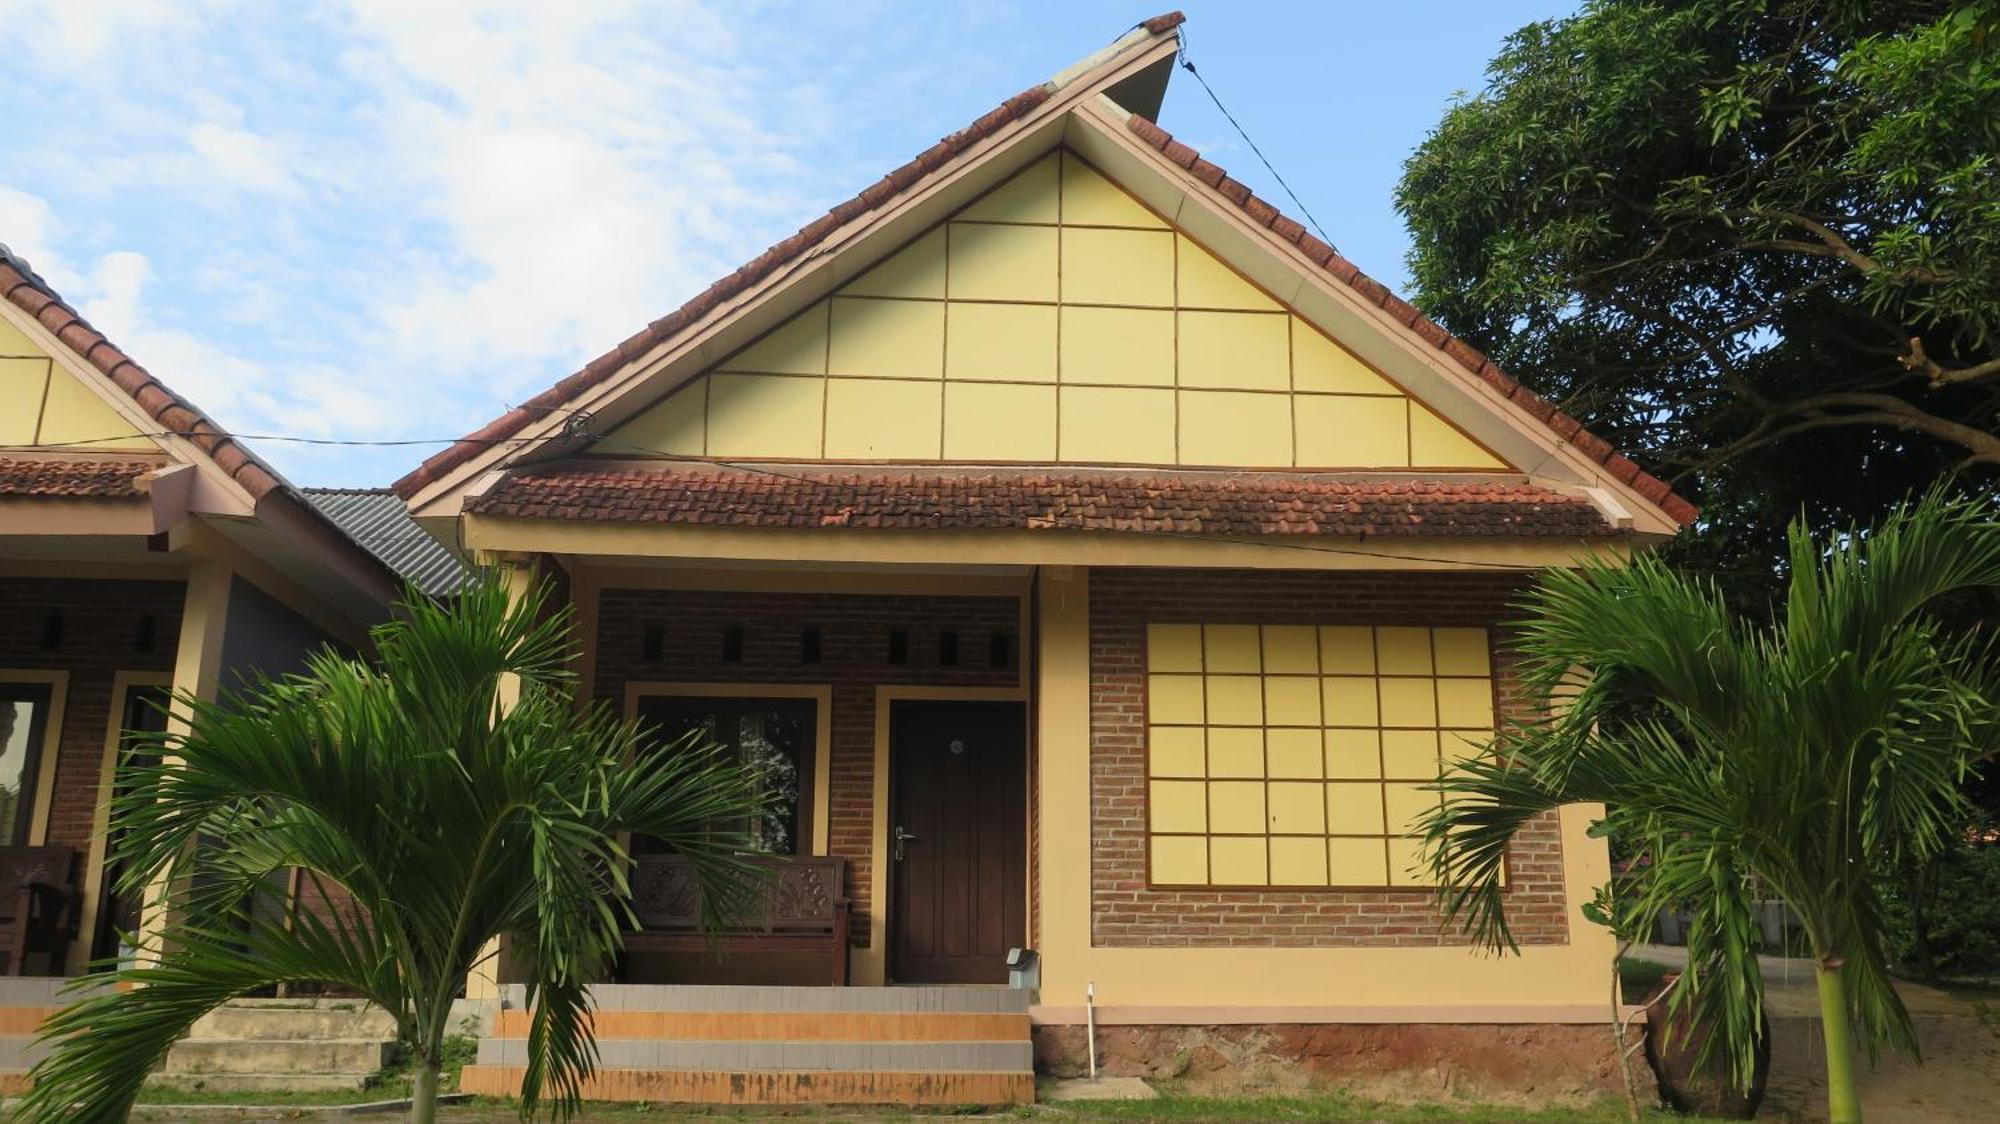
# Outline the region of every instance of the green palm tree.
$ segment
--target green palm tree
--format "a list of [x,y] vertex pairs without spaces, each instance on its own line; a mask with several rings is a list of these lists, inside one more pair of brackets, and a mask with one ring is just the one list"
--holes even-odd
[[[499,582],[485,581],[447,606],[411,594],[396,619],[375,629],[377,663],[323,652],[300,675],[265,683],[217,705],[178,697],[193,733],[162,735],[123,770],[114,809],[125,890],[167,886],[166,930],[142,948],[137,966],[91,978],[101,989],[51,1018],[44,1033],[53,1051],[33,1069],[19,1117],[29,1121],[122,1121],[146,1076],[197,1018],[231,998],[283,984],[323,984],[358,995],[391,1013],[415,1065],[412,1120],[433,1120],[450,1004],[492,940],[506,936],[525,974],[532,1019],[522,1097],[529,1112],[545,1097],[560,1115],[573,1111],[596,1061],[587,985],[615,955],[632,920],[620,831],[654,836],[691,860],[711,910],[725,910],[744,877],[740,838],[714,827],[760,810],[755,778],[691,742],[651,748],[602,707],[580,710],[572,703],[566,614],[546,612],[541,591],[512,602]],[[248,907],[274,876],[293,870],[334,908],[275,919]]]
[[1603,803],[1608,811],[1597,829],[1642,857],[1619,887],[1628,931],[1649,932],[1663,909],[1689,906],[1688,968],[1672,1002],[1685,1003],[1747,1087],[1763,1023],[1755,900],[1776,897],[1795,910],[1814,958],[1824,1027],[1830,1110],[1836,1123],[1860,1120],[1851,1059],[1854,1027],[1873,1055],[1884,1044],[1916,1055],[1912,1023],[1888,976],[1878,881],[1900,858],[1928,856],[1946,845],[1966,806],[1960,790],[1970,771],[2000,745],[2000,672],[1988,641],[1944,627],[1928,609],[1952,593],[2000,584],[2000,534],[1992,504],[1932,494],[1889,515],[1873,532],[1855,531],[1818,544],[1799,523],[1789,531],[1789,592],[1776,621],[1760,626],[1732,614],[1712,582],[1675,573],[1648,556],[1623,569],[1604,564],[1549,574],[1529,597],[1521,648],[1526,685],[1548,716],[1501,732],[1490,757],[1459,762],[1438,784],[1446,796],[1422,827],[1444,908],[1479,944],[1513,948],[1503,905],[1503,857],[1510,840],[1531,818],[1564,804]]

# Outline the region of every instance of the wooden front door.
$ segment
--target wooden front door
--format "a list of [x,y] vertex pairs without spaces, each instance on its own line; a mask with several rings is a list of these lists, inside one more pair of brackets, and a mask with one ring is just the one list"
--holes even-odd
[[891,853],[890,976],[902,983],[999,983],[1007,980],[1006,953],[1024,943],[1026,931],[1026,770],[1024,705],[1018,703],[899,702],[891,712]]

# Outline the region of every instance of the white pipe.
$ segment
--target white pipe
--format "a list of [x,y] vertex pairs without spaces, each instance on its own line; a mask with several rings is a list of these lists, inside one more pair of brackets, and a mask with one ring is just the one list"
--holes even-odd
[[1094,1002],[1095,992],[1094,981],[1089,981],[1086,987],[1087,1045],[1089,1064],[1089,1077],[1094,1082],[1098,1079],[1095,1037],[1095,1015]]

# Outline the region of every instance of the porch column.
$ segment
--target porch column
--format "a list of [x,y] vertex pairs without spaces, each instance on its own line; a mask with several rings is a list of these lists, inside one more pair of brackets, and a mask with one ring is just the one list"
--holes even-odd
[[[192,562],[185,585],[183,611],[172,682],[174,697],[189,696],[205,701],[214,701],[220,685],[223,651],[233,574],[225,563],[197,558]],[[156,947],[155,939],[163,933],[169,921],[167,880],[161,877],[146,889],[141,915],[140,940],[142,949]],[[190,715],[178,703],[169,710],[168,732],[177,735],[188,734]],[[109,791],[99,795],[99,799],[109,799]]]
[[1040,572],[1038,593],[1037,720],[1039,849],[1040,923],[1036,935],[1042,960],[1042,1003],[1054,1005],[1080,1005],[1090,969],[1091,923],[1091,874],[1089,574],[1085,568],[1049,567]]
[[[482,947],[479,961],[470,971],[465,983],[465,997],[469,1000],[498,999],[509,953],[505,938],[494,938]],[[510,555],[505,556],[482,552],[475,561],[494,569],[507,591],[510,604],[518,604],[532,587],[536,576],[536,567],[531,559]],[[502,676],[498,690],[500,708],[505,712],[519,700],[520,686],[517,676]]]

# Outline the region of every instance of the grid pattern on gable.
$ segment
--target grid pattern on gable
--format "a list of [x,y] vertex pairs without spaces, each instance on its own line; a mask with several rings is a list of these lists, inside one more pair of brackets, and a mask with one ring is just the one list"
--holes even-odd
[[651,454],[718,459],[1092,464],[1248,468],[1393,468],[1492,470],[1505,464],[1165,222],[1069,151],[1050,152],[836,291],[611,432],[592,452],[613,457]]
[[157,451],[157,446],[142,434],[93,389],[54,363],[50,356],[21,331],[0,318],[0,446],[45,447],[104,452]]

